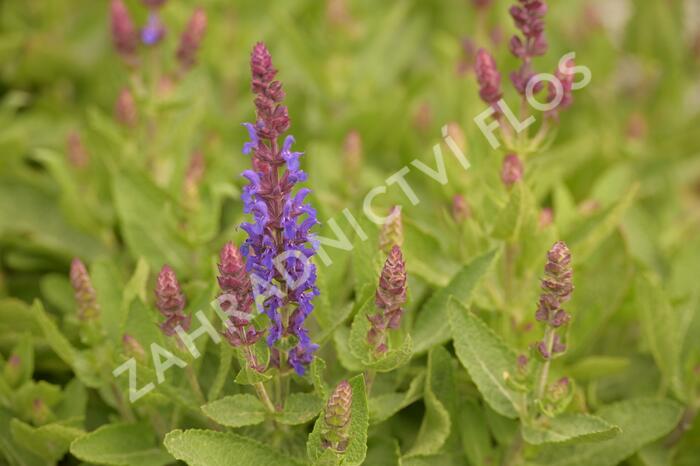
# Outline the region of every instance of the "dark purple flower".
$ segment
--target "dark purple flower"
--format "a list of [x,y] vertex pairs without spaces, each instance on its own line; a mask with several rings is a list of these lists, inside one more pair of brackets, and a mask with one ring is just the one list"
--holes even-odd
[[182,70],[189,70],[196,62],[196,58],[197,52],[203,39],[207,24],[207,17],[205,11],[201,8],[197,8],[192,15],[181,37],[179,46],[176,53],[176,57],[181,66]]
[[[535,74],[532,68],[531,61],[533,57],[543,55],[547,52],[548,45],[544,33],[544,16],[547,11],[547,6],[544,0],[518,0],[520,4],[510,7],[510,13],[516,26],[522,33],[522,37],[516,35],[511,38],[509,45],[511,53],[523,62],[520,68],[515,72],[511,73],[511,80],[518,93],[525,96],[528,82]],[[541,83],[537,83],[533,90],[536,94],[542,88]]]
[[178,326],[187,331],[190,325],[190,318],[184,314],[184,310],[186,303],[186,299],[173,269],[169,265],[164,265],[161,270],[158,276],[155,289],[156,301],[156,307],[167,320],[159,326],[165,335],[170,336],[175,334]]
[[155,12],[150,12],[148,18],[147,22],[141,31],[141,39],[144,44],[150,46],[156,45],[162,40],[165,35],[166,30],[159,17]]
[[287,362],[299,374],[303,374],[318,346],[311,342],[304,322],[313,309],[312,300],[319,292],[316,286],[316,270],[310,259],[315,253],[317,244],[310,229],[318,223],[315,210],[304,200],[311,190],[304,188],[295,190],[297,184],[306,180],[306,175],[300,168],[301,153],[291,149],[295,139],[288,134],[280,144],[280,139],[290,126],[287,109],[282,103],[284,96],[281,83],[274,79],[277,72],[273,65],[269,52],[263,43],[257,43],[251,55],[252,89],[255,95],[256,123],[245,123],[251,141],[244,144],[243,153],[252,155],[252,169],[242,172],[248,183],[243,190],[244,212],[252,215],[253,221],[240,225],[249,234],[241,249],[247,260],[246,267],[253,280],[253,293],[266,297],[262,304],[262,310],[271,320],[267,341],[271,347],[282,338],[293,338],[295,344],[288,354]]
[[136,65],[136,54],[138,43],[138,34],[123,0],[112,0],[111,5],[111,20],[112,38],[115,49],[119,54],[129,65]]
[[480,87],[479,94],[483,101],[493,106],[501,99],[502,95],[501,88],[501,76],[497,68],[494,58],[484,49],[479,49],[476,54],[475,73]]

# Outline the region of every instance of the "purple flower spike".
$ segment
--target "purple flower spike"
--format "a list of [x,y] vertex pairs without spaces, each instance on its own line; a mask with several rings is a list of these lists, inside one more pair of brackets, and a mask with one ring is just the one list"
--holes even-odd
[[111,20],[112,38],[115,49],[119,54],[129,65],[136,65],[136,54],[138,43],[138,34],[123,0],[113,0],[111,4]]
[[70,271],[70,280],[74,293],[75,300],[78,308],[77,316],[80,321],[88,321],[96,319],[99,314],[99,307],[96,292],[86,268],[82,261],[78,258],[74,258],[71,264]]
[[502,98],[501,85],[501,76],[497,68],[494,58],[484,49],[479,49],[476,55],[475,72],[480,87],[479,94],[483,101],[495,107],[495,104]]
[[[509,45],[511,53],[523,62],[518,71],[511,73],[511,81],[519,94],[525,95],[528,83],[535,74],[532,68],[531,61],[533,57],[544,55],[549,48],[544,33],[544,16],[547,11],[547,6],[544,0],[519,0],[520,5],[511,6],[510,13],[516,26],[522,33],[523,37],[515,35],[511,39]],[[543,89],[540,82],[532,89],[536,93]]]
[[380,312],[367,316],[371,326],[367,336],[367,342],[373,347],[376,354],[381,355],[388,350],[386,333],[388,329],[398,329],[404,311],[403,306],[406,301],[406,268],[400,246],[394,245],[383,267],[375,296],[375,303]]
[[167,320],[160,325],[161,329],[166,336],[171,336],[175,334],[178,326],[182,327],[184,330],[188,330],[190,325],[190,318],[184,314],[184,310],[186,303],[186,299],[183,293],[179,282],[172,268],[164,264],[158,276],[155,289],[156,301],[156,306],[159,311]]
[[189,70],[195,65],[197,52],[203,39],[207,24],[207,16],[203,9],[197,8],[192,15],[181,37],[179,46],[176,53],[176,57],[183,71]]
[[304,154],[293,150],[294,137],[287,135],[281,143],[280,139],[290,126],[287,108],[282,104],[284,93],[281,83],[274,79],[277,73],[268,50],[263,43],[257,43],[251,54],[252,90],[255,95],[256,123],[245,123],[251,140],[243,145],[243,154],[251,154],[252,169],[242,172],[248,183],[243,190],[244,211],[252,215],[252,222],[242,223],[241,228],[249,234],[241,249],[247,260],[246,269],[254,278],[253,293],[265,296],[261,309],[271,320],[267,339],[268,345],[273,346],[283,338],[293,342],[293,348],[288,352],[286,361],[299,374],[303,374],[318,346],[311,342],[304,322],[313,309],[312,299],[319,294],[316,284],[316,268],[310,261],[317,247],[310,229],[318,223],[315,210],[304,200],[310,191],[306,188],[295,190],[297,184],[306,180],[306,174],[300,169],[300,157]]

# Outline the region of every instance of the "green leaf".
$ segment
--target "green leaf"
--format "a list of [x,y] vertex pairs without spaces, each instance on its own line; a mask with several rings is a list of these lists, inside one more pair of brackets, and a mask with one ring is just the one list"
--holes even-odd
[[231,367],[235,351],[233,347],[227,344],[220,344],[219,363],[216,375],[209,390],[208,397],[210,401],[219,397],[223,389]]
[[167,263],[177,270],[182,270],[189,265],[187,245],[178,232],[177,225],[172,210],[175,206],[174,201],[164,192],[143,175],[132,172],[121,174],[116,175],[113,186],[113,194],[125,241],[134,255],[144,257],[151,265],[158,267]]
[[552,418],[544,417],[535,421],[531,424],[523,423],[522,434],[525,441],[534,445],[546,443],[554,443],[578,441],[597,441],[612,438],[620,432],[619,428],[596,416],[579,413],[568,413]]
[[120,341],[124,327],[124,323],[128,314],[124,309],[124,304],[122,304],[122,295],[123,285],[119,270],[112,261],[106,259],[94,261],[90,268],[90,276],[96,291],[98,301],[100,308],[100,319],[102,323],[102,327],[107,335],[114,341]]
[[535,212],[533,196],[529,191],[524,183],[517,183],[512,189],[508,202],[502,211],[498,213],[492,234],[494,238],[510,241],[515,240],[518,236],[522,227],[528,216],[533,216]]
[[621,373],[629,366],[630,362],[629,358],[606,356],[591,356],[581,360],[571,367],[567,369],[567,373],[574,379],[580,382],[586,382],[595,380],[604,377]]
[[423,396],[424,390],[425,374],[422,372],[412,380],[407,391],[402,393],[386,393],[375,396],[369,399],[370,424],[376,424],[385,421],[402,409],[411,404],[417,401]]
[[249,438],[232,433],[192,429],[184,431],[174,430],[167,434],[164,441],[164,445],[173,456],[191,466],[229,466],[233,464],[256,466],[263,466],[302,465],[303,463],[291,457],[282,454],[261,443]]
[[151,428],[144,424],[122,424],[107,424],[73,441],[70,447],[70,452],[77,458],[86,462],[117,466],[159,466],[171,463],[173,458],[158,447],[155,435]]
[[260,400],[256,396],[249,394],[235,394],[209,403],[201,407],[203,412],[209,417],[220,424],[229,427],[239,427],[258,424],[264,421],[266,413],[266,409]]
[[572,252],[572,256],[578,262],[583,262],[615,229],[618,225],[623,215],[632,204],[636,196],[640,186],[636,184],[628,191],[618,203],[606,209],[598,215],[578,228],[573,232],[569,242]]
[[312,420],[321,411],[323,404],[323,400],[313,393],[294,393],[289,396],[285,402],[284,409],[275,415],[275,420],[281,424],[292,425],[296,425],[303,424]]
[[17,419],[13,419],[10,423],[10,427],[13,439],[19,445],[29,450],[45,459],[49,463],[55,463],[65,455],[72,441],[85,434],[83,430],[60,423],[52,423],[38,427],[34,427]]
[[496,256],[496,249],[478,257],[464,267],[455,275],[447,286],[435,292],[419,312],[411,334],[414,340],[414,353],[418,354],[428,350],[432,346],[446,342],[450,337],[450,329],[447,315],[448,299],[453,295],[458,301],[468,302],[475,287],[480,279],[488,270]]
[[364,370],[363,363],[353,356],[349,346],[350,329],[345,326],[341,326],[334,332],[334,344],[340,364],[346,369],[353,372],[358,372]]
[[[367,452],[367,434],[369,417],[364,378],[362,374],[349,379],[349,382],[353,392],[348,446],[342,456],[342,465],[359,465],[363,463]],[[312,431],[309,435],[307,443],[307,450],[308,456],[312,463],[319,464],[327,451],[322,447],[321,438],[321,431],[323,420],[323,413],[317,420]]]
[[323,377],[326,369],[326,362],[319,356],[315,356],[310,366],[309,374],[316,393],[320,398],[324,399],[328,396],[329,388]]
[[533,464],[553,466],[614,466],[633,454],[645,445],[669,433],[677,424],[682,414],[682,408],[679,404],[667,400],[638,399],[624,401],[607,406],[595,414],[612,424],[620,427],[621,433],[612,439],[591,443],[552,445],[542,446],[534,460]]
[[471,400],[465,400],[459,407],[455,415],[459,426],[459,430],[462,446],[470,464],[477,465],[486,464],[492,462],[488,460],[489,456],[492,452],[491,438],[488,427],[487,421],[483,407],[476,402]]
[[[244,385],[252,385],[260,382],[264,382],[270,379],[271,375],[261,372],[250,367],[248,362],[243,353],[243,349],[239,349],[237,353],[238,358],[241,369],[234,380],[236,383]],[[263,338],[249,347],[252,350],[257,362],[264,367],[267,367],[270,355],[270,351]]]
[[681,327],[678,314],[674,309],[660,286],[649,277],[645,275],[639,275],[635,283],[635,291],[636,305],[639,310],[642,325],[647,343],[657,365],[663,375],[664,382],[674,390],[674,394],[683,400],[685,396],[680,373],[681,363],[681,354],[683,338],[681,334]]
[[448,438],[451,430],[450,409],[455,409],[449,401],[454,401],[454,390],[453,370],[451,357],[445,348],[440,345],[430,350],[428,357],[428,376],[426,380],[424,395],[425,414],[413,447],[407,452],[406,457],[422,455],[429,455],[438,453]]
[[15,387],[19,386],[31,379],[34,371],[34,347],[32,342],[32,338],[30,334],[24,334],[11,351],[10,357],[19,357],[19,366],[15,369],[10,369],[9,364],[9,357],[4,368],[4,375],[8,384]]
[[449,306],[449,321],[452,331],[456,353],[462,365],[466,368],[477,387],[489,405],[498,413],[509,418],[514,418],[518,416],[519,395],[510,389],[505,383],[504,374],[508,373],[515,374],[516,355],[505,344],[486,324],[455,300],[450,300]]

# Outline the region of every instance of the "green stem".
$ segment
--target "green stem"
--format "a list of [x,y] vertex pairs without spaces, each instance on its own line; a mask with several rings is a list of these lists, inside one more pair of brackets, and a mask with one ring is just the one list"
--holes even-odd
[[517,464],[523,447],[523,441],[520,429],[518,429],[509,448],[502,459],[501,464],[503,466],[513,466]]
[[555,333],[553,328],[547,326],[545,330],[544,340],[548,356],[543,365],[540,374],[536,395],[539,400],[543,398],[549,375],[549,370],[550,366]]
[[258,396],[265,406],[268,411],[272,413],[276,413],[276,409],[266,390],[264,385],[262,382],[254,383],[254,387]]
[[369,398],[374,381],[376,377],[376,371],[371,369],[369,369],[365,371],[366,386],[367,396]]
[[130,422],[135,422],[136,420],[135,416],[128,403],[125,403],[121,393],[118,387],[115,383],[111,383],[111,387],[115,400],[117,407],[117,409],[122,417],[126,420]]
[[185,370],[186,376],[198,402],[202,405],[206,404],[206,398],[205,398],[191,364],[188,364]]

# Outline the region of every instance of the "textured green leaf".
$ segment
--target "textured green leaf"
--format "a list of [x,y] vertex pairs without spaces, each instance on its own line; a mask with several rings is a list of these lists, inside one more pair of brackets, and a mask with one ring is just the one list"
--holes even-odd
[[235,394],[209,403],[201,407],[202,411],[213,420],[222,425],[229,427],[239,427],[258,424],[264,421],[266,412],[265,408],[261,401],[255,396],[250,394]]
[[[342,465],[359,465],[364,462],[367,451],[367,434],[369,422],[369,416],[364,377],[362,374],[349,379],[349,382],[353,393],[348,446],[342,456]],[[317,420],[312,431],[309,435],[307,443],[307,453],[310,461],[315,464],[321,464],[321,460],[327,460],[330,456],[324,456],[325,450],[322,446],[321,439],[321,433],[323,413]]]
[[452,368],[451,357],[445,348],[440,345],[430,350],[428,357],[428,374],[426,381],[424,394],[425,414],[414,444],[405,456],[429,455],[438,453],[451,433],[450,408],[454,409],[446,398],[454,396],[453,366]]
[[452,295],[456,299],[465,303],[469,301],[472,292],[480,279],[488,270],[496,255],[496,251],[494,250],[475,259],[464,267],[455,275],[447,286],[435,292],[419,312],[411,334],[414,340],[414,352],[418,354],[425,351],[434,345],[443,343],[450,339],[450,329],[447,314],[448,300]]
[[10,424],[11,433],[15,442],[25,448],[42,457],[49,463],[54,463],[64,456],[73,440],[85,434],[82,429],[59,423],[52,423],[38,427],[34,427],[17,419],[13,419]]
[[523,424],[522,433],[524,440],[531,444],[537,445],[545,443],[554,443],[580,441],[595,441],[604,440],[613,437],[619,433],[619,428],[596,416],[578,413],[568,413],[552,418],[542,418],[531,423]]
[[542,446],[534,460],[534,464],[553,466],[614,466],[633,454],[645,445],[667,434],[677,425],[682,413],[682,408],[677,403],[665,400],[637,399],[619,402],[601,409],[596,415],[617,426],[621,429],[621,433],[613,438],[599,442]]
[[157,446],[155,435],[151,428],[144,424],[107,424],[73,441],[70,447],[70,452],[76,457],[86,462],[117,466],[160,466],[172,462],[172,458]]
[[190,466],[229,466],[233,464],[256,466],[263,466],[302,465],[302,462],[277,452],[266,445],[249,438],[232,433],[191,429],[186,431],[178,430],[172,431],[165,436],[164,444],[168,451],[176,458],[185,462]]
[[642,324],[647,343],[657,365],[663,375],[665,383],[674,389],[676,396],[683,398],[685,395],[680,373],[682,342],[681,327],[678,313],[674,310],[665,294],[657,283],[647,276],[641,275],[636,278],[635,288],[636,305],[639,311]]
[[470,400],[464,400],[455,414],[457,421],[463,450],[469,460],[470,464],[476,465],[487,464],[489,456],[492,452],[492,442],[488,427],[487,420],[484,412],[484,408],[474,401]]
[[511,241],[515,240],[518,236],[522,227],[528,216],[533,216],[535,212],[534,205],[534,200],[525,183],[516,183],[510,193],[510,197],[507,203],[501,212],[499,212],[492,233],[493,238]]
[[294,425],[303,424],[310,421],[317,416],[322,408],[323,400],[313,393],[293,393],[287,399],[283,410],[275,416],[275,420],[281,424]]
[[567,373],[574,379],[580,382],[585,382],[620,373],[629,366],[630,362],[629,358],[606,356],[592,356],[583,359],[571,367],[567,369]]
[[504,378],[505,373],[515,374],[516,355],[505,344],[486,324],[455,300],[450,300],[449,309],[449,321],[452,331],[456,352],[461,363],[465,367],[484,398],[495,411],[504,416],[514,418],[518,416],[517,408],[520,396],[506,385]]
[[407,391],[402,393],[386,393],[375,396],[369,399],[370,424],[376,424],[386,420],[402,409],[418,400],[423,396],[424,390],[425,374],[421,373],[412,380]]

